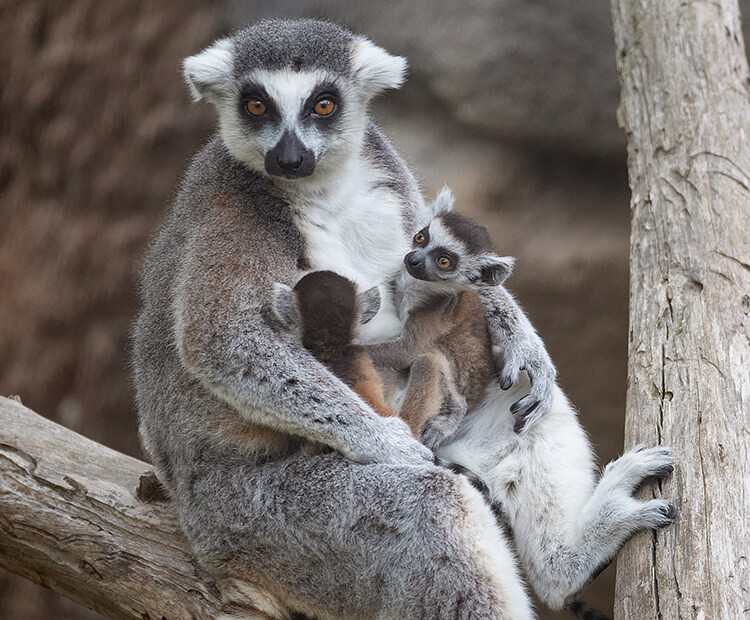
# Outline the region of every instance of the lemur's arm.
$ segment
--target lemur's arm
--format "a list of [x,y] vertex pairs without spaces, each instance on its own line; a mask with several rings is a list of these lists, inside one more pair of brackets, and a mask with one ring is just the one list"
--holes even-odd
[[399,371],[409,368],[418,354],[419,349],[417,341],[403,333],[398,339],[387,341],[380,343],[366,346],[366,351],[376,365],[377,366],[384,366]]
[[[381,418],[356,394],[309,353],[293,334],[272,329],[263,310],[270,302],[273,281],[293,278],[292,270],[279,267],[279,249],[271,247],[266,258],[257,250],[251,260],[243,242],[238,244],[231,220],[221,224],[223,230],[213,231],[189,242],[176,286],[175,323],[178,352],[188,370],[211,392],[234,407],[246,419],[328,445],[356,461],[407,464],[419,464],[432,459],[429,451],[414,439],[407,426],[398,418]],[[263,240],[250,239],[245,241],[263,244]]]
[[397,370],[404,370],[409,368],[416,358],[432,348],[437,339],[443,335],[445,323],[443,316],[444,310],[442,304],[430,309],[417,309],[410,312],[403,325],[401,335],[396,339],[366,346],[366,350],[377,366],[383,366]]
[[510,388],[516,381],[521,370],[525,370],[529,376],[531,386],[530,393],[512,405],[511,410],[515,420],[514,430],[519,433],[527,429],[550,409],[556,376],[556,370],[543,342],[518,304],[503,286],[482,288],[478,292],[485,308],[489,331],[496,363],[499,373],[500,386],[504,389]]

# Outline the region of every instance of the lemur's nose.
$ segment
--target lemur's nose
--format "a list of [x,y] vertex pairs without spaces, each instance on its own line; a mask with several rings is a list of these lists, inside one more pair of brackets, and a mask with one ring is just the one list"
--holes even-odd
[[408,265],[412,267],[416,267],[420,265],[421,259],[417,256],[416,252],[409,252],[405,257],[405,261]]
[[294,172],[301,166],[303,161],[303,157],[301,155],[295,159],[277,156],[276,161],[279,167],[286,172]]
[[287,130],[282,136],[278,143],[265,154],[265,167],[267,172],[272,175],[285,177],[291,179],[305,177],[311,175],[315,169],[316,160],[314,153],[303,144],[295,132]]

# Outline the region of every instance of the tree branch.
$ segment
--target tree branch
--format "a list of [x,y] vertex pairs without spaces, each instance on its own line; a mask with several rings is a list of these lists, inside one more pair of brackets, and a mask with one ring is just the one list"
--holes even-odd
[[737,0],[611,0],[622,94],[618,117],[628,137],[628,160],[631,191],[631,292],[626,442],[672,445],[679,464],[672,479],[662,483],[664,495],[676,504],[681,514],[675,525],[657,533],[640,534],[624,549],[618,561],[615,613],[616,619],[743,618],[750,607],[748,545],[750,535],[750,449],[750,243],[750,78],[742,37]]
[[145,620],[200,618],[214,618],[220,609],[220,595],[216,584],[197,568],[175,519],[165,503],[144,503],[135,497],[140,477],[152,470],[148,464],[114,451],[38,415],[14,400],[0,397],[0,566],[53,590],[110,618]]

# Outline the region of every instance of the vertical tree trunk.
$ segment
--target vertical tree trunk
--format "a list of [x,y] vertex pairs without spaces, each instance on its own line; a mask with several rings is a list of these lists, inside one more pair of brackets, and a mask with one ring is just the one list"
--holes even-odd
[[665,530],[637,536],[622,553],[618,563],[615,618],[639,620],[689,618],[727,620],[746,618],[750,607],[750,572],[748,565],[750,526],[750,79],[742,38],[737,0],[688,1],[680,0],[611,0],[622,91],[619,119],[628,136],[629,179],[632,192],[629,376],[625,437],[628,445],[640,442],[672,446],[679,463],[672,479],[661,484],[661,490],[681,511],[677,524]]

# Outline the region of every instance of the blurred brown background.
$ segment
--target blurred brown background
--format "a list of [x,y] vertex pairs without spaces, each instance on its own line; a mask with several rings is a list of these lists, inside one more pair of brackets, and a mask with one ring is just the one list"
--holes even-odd
[[[66,1],[0,0],[0,394],[20,394],[26,406],[123,452],[140,456],[129,379],[127,330],[136,310],[136,275],[147,238],[163,216],[180,171],[211,130],[215,118],[208,106],[191,107],[179,73],[180,61],[232,27],[266,15],[327,16],[365,33],[392,51],[409,56],[412,76],[404,89],[376,103],[373,112],[418,175],[429,197],[445,182],[455,190],[459,207],[489,225],[499,250],[520,258],[509,285],[531,316],[557,364],[562,385],[578,406],[603,462],[621,450],[625,386],[628,266],[628,193],[623,138],[615,122],[618,89],[608,3],[597,0],[507,0],[458,2],[443,0],[361,2],[345,1],[167,2],[75,0]],[[0,573],[0,619],[29,620],[99,617],[20,578]],[[586,592],[587,601],[610,612],[614,571],[610,567]]]

